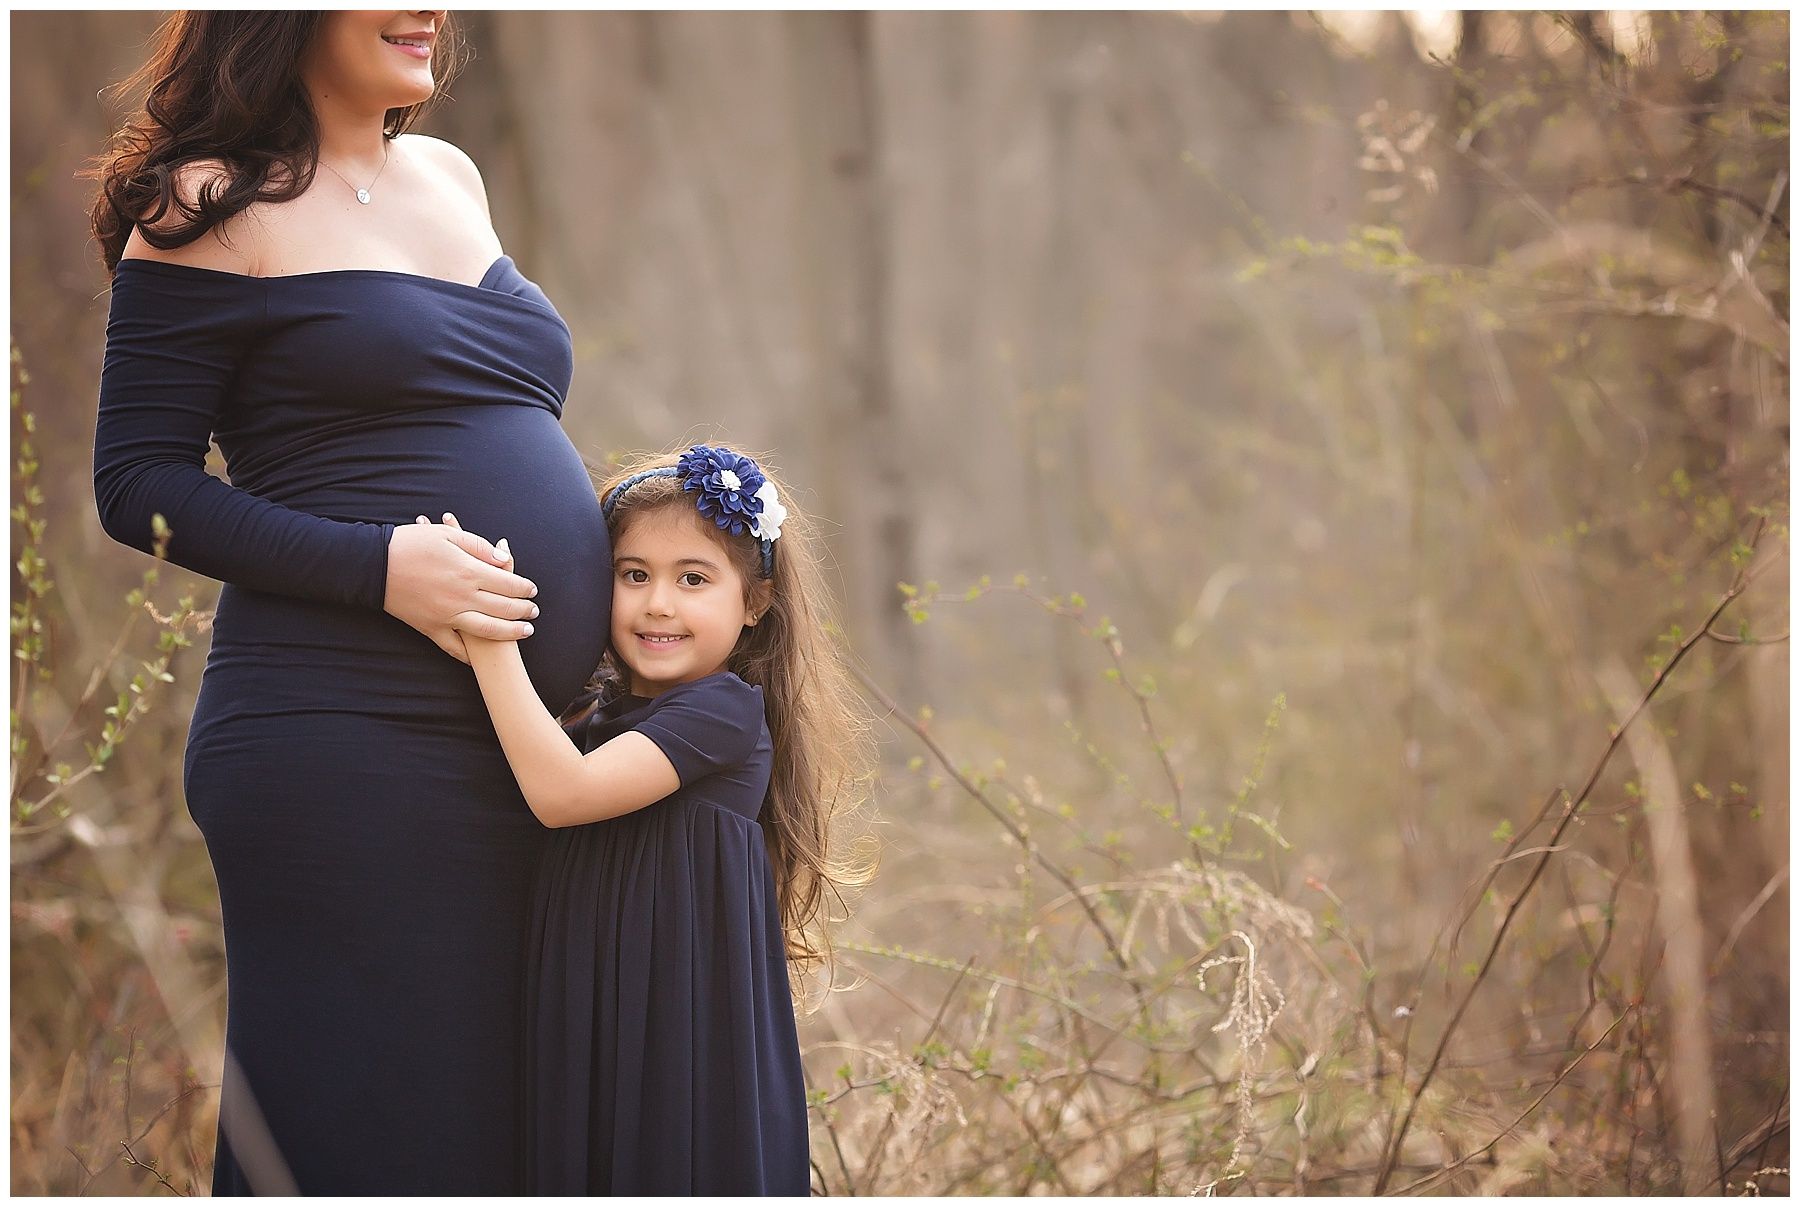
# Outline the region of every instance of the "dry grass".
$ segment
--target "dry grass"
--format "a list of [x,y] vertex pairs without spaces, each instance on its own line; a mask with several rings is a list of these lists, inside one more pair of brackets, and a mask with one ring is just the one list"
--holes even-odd
[[[1030,824],[1051,811],[958,762],[932,729],[868,686],[1018,854],[1065,891],[1041,904],[1027,886],[1012,925],[1033,920],[987,959],[954,960],[903,947],[847,943],[860,975],[877,980],[896,963],[936,971],[942,998],[904,1003],[921,1025],[912,1049],[839,1037],[809,1045],[812,1068],[840,1060],[829,1083],[813,1089],[823,1139],[815,1144],[815,1177],[830,1194],[1665,1193],[1683,1185],[1666,1094],[1672,1036],[1647,957],[1660,943],[1654,891],[1622,901],[1632,867],[1613,874],[1572,840],[1621,741],[1733,602],[1780,554],[1755,560],[1768,521],[1758,516],[1733,580],[1613,728],[1595,735],[1593,762],[1578,791],[1554,790],[1486,865],[1423,959],[1396,951],[1386,959],[1411,975],[1384,973],[1373,954],[1380,939],[1354,923],[1331,886],[1308,877],[1316,915],[1227,864],[1267,860],[1288,845],[1266,816],[1247,828],[1249,792],[1228,803],[1221,825],[1173,823],[1180,791],[1147,696],[1115,674],[1169,778],[1165,803],[1146,807],[1134,788],[1086,807],[1114,819],[1137,807],[1166,859],[1141,872],[1082,883],[1070,865],[1086,848],[1063,829]],[[1720,1135],[1721,1157],[1702,1172],[1712,1191],[1743,1193],[1757,1152],[1785,1151],[1786,1106],[1780,1103],[1737,1136]],[[1121,670],[1120,636],[1109,622],[1087,623],[1082,604],[1014,587],[1048,612],[1081,628]],[[1582,1004],[1558,1013],[1506,1008],[1504,997],[1572,973]],[[1550,897],[1548,868],[1575,866],[1609,894],[1575,911]],[[902,589],[915,613],[998,591],[987,583],[960,595]],[[1466,1025],[1477,1016],[1499,1026],[1472,1040]],[[840,1030],[856,1019],[826,1011]],[[1273,723],[1256,757],[1259,775]]]

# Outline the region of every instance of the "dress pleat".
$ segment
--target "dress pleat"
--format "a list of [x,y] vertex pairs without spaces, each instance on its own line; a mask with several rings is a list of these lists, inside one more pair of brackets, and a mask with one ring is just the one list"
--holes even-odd
[[[618,818],[554,832],[538,885],[530,951],[527,1064],[536,1078],[530,1092],[532,1191],[541,1194],[810,1194],[805,1093],[772,868],[759,817],[772,757],[758,690],[726,673],[679,686],[654,700],[625,696],[598,715],[585,743],[588,750],[633,727],[661,743],[682,776],[682,788],[659,802]],[[738,736],[715,732],[729,722]]]

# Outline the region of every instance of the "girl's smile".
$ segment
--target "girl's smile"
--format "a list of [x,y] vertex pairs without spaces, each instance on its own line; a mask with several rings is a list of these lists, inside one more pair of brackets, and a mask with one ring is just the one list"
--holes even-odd
[[724,669],[746,626],[755,623],[748,605],[745,579],[720,543],[716,528],[684,498],[679,506],[654,510],[631,519],[614,544],[615,579],[611,628],[612,646],[630,674],[632,694],[652,698],[679,684],[704,678]]

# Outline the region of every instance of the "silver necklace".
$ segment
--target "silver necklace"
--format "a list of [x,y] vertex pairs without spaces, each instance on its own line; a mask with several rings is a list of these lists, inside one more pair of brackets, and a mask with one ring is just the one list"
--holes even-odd
[[370,191],[386,167],[388,160],[388,150],[387,143],[384,137],[383,143],[384,157],[382,167],[378,171],[368,187],[358,188],[352,184],[336,169],[321,159],[317,160],[337,175],[348,186],[352,188],[358,201],[366,206],[372,202]]

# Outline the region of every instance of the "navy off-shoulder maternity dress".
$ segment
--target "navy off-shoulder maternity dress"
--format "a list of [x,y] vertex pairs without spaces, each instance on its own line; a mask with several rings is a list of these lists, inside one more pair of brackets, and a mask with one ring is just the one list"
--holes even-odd
[[634,728],[662,748],[679,774],[680,788],[650,806],[608,820],[554,831],[537,891],[528,952],[529,1191],[537,1194],[810,1195],[807,1107],[775,882],[759,818],[769,784],[773,751],[760,688],[724,671],[668,690],[653,699],[622,695],[571,732],[585,753]]
[[[453,510],[466,529],[511,543],[519,573],[538,584],[541,613],[520,652],[541,700],[556,713],[579,693],[604,652],[611,595],[610,547],[592,482],[559,423],[573,372],[569,329],[543,292],[502,254],[476,284],[379,269],[347,269],[265,278],[139,259],[122,260],[113,276],[94,459],[97,507],[109,535],[149,552],[154,512],[171,525],[170,561],[224,582],[185,753],[184,791],[217,873],[227,960],[227,1060],[214,1193],[507,1193],[524,1185],[523,993],[534,874],[549,835],[522,801],[470,668],[383,610],[388,543],[396,525]],[[231,485],[204,471],[209,434],[225,454]]]

